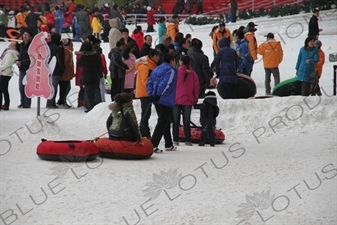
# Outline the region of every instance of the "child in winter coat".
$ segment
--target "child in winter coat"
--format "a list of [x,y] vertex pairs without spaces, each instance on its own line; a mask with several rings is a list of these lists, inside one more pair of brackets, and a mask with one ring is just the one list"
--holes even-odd
[[200,109],[200,122],[202,126],[202,132],[201,137],[199,142],[199,146],[203,146],[205,145],[207,134],[209,137],[210,146],[213,147],[215,146],[215,132],[216,118],[219,114],[219,108],[217,105],[217,101],[215,92],[209,91],[205,96],[203,103],[195,105],[194,108],[196,109]]
[[122,140],[139,141],[141,138],[137,120],[134,110],[132,102],[132,95],[126,92],[122,92],[114,96],[114,102],[108,106],[111,111],[112,111],[107,120],[106,125],[108,130],[109,138],[113,140]]
[[98,17],[98,15],[96,11],[93,16],[93,18],[91,24],[91,28],[92,26],[94,36],[98,39],[99,39],[99,37],[100,33],[103,28],[103,27]]

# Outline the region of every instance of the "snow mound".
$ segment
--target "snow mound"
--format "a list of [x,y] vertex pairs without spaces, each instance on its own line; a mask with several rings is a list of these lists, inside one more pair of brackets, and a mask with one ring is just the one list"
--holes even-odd
[[68,132],[63,128],[61,128],[57,122],[51,118],[43,116],[36,116],[35,118],[28,121],[22,128],[19,132],[20,132],[20,136],[23,138],[31,138],[33,134],[34,135],[38,135],[39,137],[49,139],[49,138],[58,139],[69,139],[69,137],[71,137],[70,133]]
[[[305,132],[309,129],[315,129],[319,128],[323,125],[330,124],[332,120],[336,120],[337,116],[337,97],[320,97],[318,96],[312,97],[292,96],[290,97],[279,97],[264,99],[259,99],[225,100],[219,99],[218,103],[220,110],[217,127],[222,128],[226,135],[226,139],[235,140],[257,140],[256,136],[269,137],[276,135],[285,135],[291,133],[296,134],[299,132]],[[195,117],[195,113],[193,112],[192,121]]]

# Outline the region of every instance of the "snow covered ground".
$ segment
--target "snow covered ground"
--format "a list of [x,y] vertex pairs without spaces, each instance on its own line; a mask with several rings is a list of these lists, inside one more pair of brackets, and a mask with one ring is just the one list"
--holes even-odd
[[[14,76],[10,82],[11,110],[0,112],[0,156],[1,176],[0,193],[1,197],[0,224],[53,224],[57,225],[94,224],[166,224],[204,225],[251,224],[285,224],[328,225],[337,224],[337,139],[336,135],[337,99],[332,93],[332,63],[328,61],[329,53],[337,52],[336,11],[321,12],[320,26],[323,30],[320,37],[326,57],[320,84],[324,91],[322,97],[294,97],[251,100],[217,100],[222,114],[218,118],[218,125],[226,134],[226,141],[215,148],[179,145],[177,151],[153,155],[150,159],[133,161],[104,159],[100,158],[87,164],[43,161],[36,156],[36,148],[42,138],[56,140],[91,139],[105,132],[105,121],[109,113],[108,102],[99,104],[90,113],[85,114],[83,109],[64,109],[48,110],[44,108],[46,100],[41,98],[41,117],[36,117],[37,98],[32,99],[32,109],[16,109],[19,102],[18,77]],[[276,39],[283,41],[284,59],[280,67],[282,81],[294,76],[297,56],[307,34],[307,22],[311,14],[302,14],[295,16],[269,19],[261,18],[252,21],[259,25],[255,36],[260,44],[268,32],[274,32]],[[204,42],[203,51],[212,59],[211,41],[208,34],[212,26],[190,26],[183,24],[179,27],[182,32],[191,34]],[[264,95],[264,71],[262,62],[256,62],[252,75],[258,89],[257,96]],[[78,88],[73,83],[69,99],[76,106]],[[227,26],[231,31],[250,21],[241,21]],[[153,108],[150,123],[153,130],[157,117]],[[140,102],[135,99],[134,104],[139,120],[140,114]],[[192,121],[198,123],[199,113],[196,109],[192,114]],[[108,44],[102,43],[104,54],[109,52]],[[0,53],[8,45],[0,42]],[[75,50],[79,49],[79,43],[75,43]],[[130,32],[135,27],[129,26]]]

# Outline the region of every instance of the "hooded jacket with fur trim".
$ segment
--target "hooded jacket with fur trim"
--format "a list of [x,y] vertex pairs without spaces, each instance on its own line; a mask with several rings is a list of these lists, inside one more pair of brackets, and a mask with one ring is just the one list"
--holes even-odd
[[109,136],[110,139],[125,140],[133,140],[135,141],[140,140],[141,137],[136,116],[132,105],[132,102],[124,103],[121,108],[116,102],[114,102],[107,107],[112,111],[107,120],[106,125],[108,130]]

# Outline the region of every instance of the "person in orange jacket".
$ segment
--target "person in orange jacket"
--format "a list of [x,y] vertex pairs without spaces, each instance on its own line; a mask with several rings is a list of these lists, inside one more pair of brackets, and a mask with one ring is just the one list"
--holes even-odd
[[280,84],[280,79],[279,64],[282,62],[283,58],[283,50],[280,42],[275,40],[274,38],[274,34],[273,33],[269,33],[265,36],[268,40],[266,41],[260,45],[257,49],[257,53],[263,56],[263,61],[265,72],[265,87],[266,95],[270,95],[271,93],[271,89],[270,82],[271,74],[273,74],[274,80],[274,86],[276,86],[279,82]]
[[15,17],[17,22],[17,26],[19,29],[20,33],[17,35],[16,39],[20,39],[25,31],[27,30],[26,17],[25,10],[23,7]]
[[321,48],[322,44],[323,43],[319,40],[317,40],[314,42],[314,46],[318,49],[319,60],[316,64],[316,70],[318,74],[318,78],[316,88],[315,85],[316,82],[313,82],[314,87],[315,89],[313,90],[311,95],[316,95],[321,96],[322,94],[320,90],[319,84],[319,80],[321,77],[322,73],[322,69],[325,62],[325,54]]
[[213,48],[215,52],[215,54],[218,54],[219,51],[218,42],[221,38],[225,37],[229,39],[229,44],[233,43],[232,42],[232,39],[231,32],[226,26],[225,22],[221,22],[220,21],[219,26],[213,33],[212,39],[213,41]]
[[146,87],[148,80],[152,72],[156,67],[160,59],[160,52],[156,50],[152,49],[146,57],[146,60],[138,62],[135,67],[137,69],[136,84],[136,88],[135,97],[140,99],[141,107],[141,114],[140,129],[142,136],[142,137],[146,137],[150,140],[150,131],[148,121],[150,117],[151,113],[151,108],[148,109],[148,108],[151,103],[151,99],[149,95],[148,94]]
[[176,35],[179,31],[179,19],[178,15],[173,15],[172,17],[167,24],[167,34],[172,38],[170,39],[175,40],[175,37]]
[[[256,59],[257,61],[257,42],[255,36],[255,31],[258,30],[254,27],[258,26],[252,22],[249,22],[247,26],[244,30],[245,34],[245,37],[248,41],[249,49],[252,59],[252,68],[251,73],[253,70],[253,66]],[[248,75],[251,76],[251,74]]]

